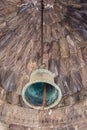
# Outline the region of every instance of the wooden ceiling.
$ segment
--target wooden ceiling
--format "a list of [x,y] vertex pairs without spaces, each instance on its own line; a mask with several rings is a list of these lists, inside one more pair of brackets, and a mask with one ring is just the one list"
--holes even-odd
[[[87,86],[87,80],[86,76],[87,70],[87,43],[86,39],[87,33],[87,20],[86,22],[87,16],[87,4],[81,3],[78,1],[73,1],[72,3],[72,0],[67,1],[49,0],[45,0],[44,3],[45,8],[44,11],[44,61],[47,65],[49,70],[53,72],[55,78],[55,82],[59,85],[62,91],[63,95],[70,95],[78,92],[83,89],[81,88],[86,88]],[[12,87],[16,86],[16,90],[18,94],[21,94],[21,90],[24,85],[29,81],[29,77],[32,70],[39,67],[40,63],[41,54],[40,51],[40,39],[41,35],[40,33],[41,29],[40,22],[41,17],[40,6],[40,2],[35,0],[27,0],[23,1],[17,0],[1,0],[0,3],[0,65],[1,71],[0,75],[1,79],[1,86],[4,88],[9,88],[9,84],[7,87],[7,84],[12,82],[13,83],[11,87]],[[14,74],[15,76],[15,82],[12,77]],[[9,75],[6,78],[5,74]]]

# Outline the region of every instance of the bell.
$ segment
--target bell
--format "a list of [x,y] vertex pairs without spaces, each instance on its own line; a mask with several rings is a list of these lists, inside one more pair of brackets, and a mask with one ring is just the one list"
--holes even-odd
[[[30,80],[28,84],[26,84],[22,91],[22,96],[23,100],[25,103],[27,105],[32,108],[37,109],[42,109],[44,100],[45,100],[45,104],[44,109],[47,109],[52,108],[57,105],[60,101],[62,97],[61,91],[59,87],[54,83],[54,79],[52,73],[49,71],[45,69],[39,68],[41,69],[38,69],[32,72],[30,76]],[[46,93],[44,96],[44,92]]]

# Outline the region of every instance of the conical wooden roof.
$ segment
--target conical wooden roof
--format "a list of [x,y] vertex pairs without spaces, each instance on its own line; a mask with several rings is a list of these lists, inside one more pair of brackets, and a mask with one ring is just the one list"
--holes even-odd
[[[44,32],[43,34],[44,38],[44,62],[48,70],[50,70],[53,74],[55,79],[55,83],[58,84],[61,90],[64,97],[70,96],[74,96],[77,104],[78,98],[78,93],[81,92],[86,91],[87,85],[87,28],[87,0],[44,0],[44,24],[43,22]],[[18,105],[21,100],[21,105],[24,105],[21,98],[21,91],[23,87],[29,80],[30,73],[40,65],[41,57],[41,45],[40,41],[41,37],[41,9],[39,0],[0,0],[0,85],[0,89],[5,89],[6,93],[6,102],[12,103],[17,95],[18,100],[16,103]],[[72,104],[70,98],[68,105]],[[64,106],[64,99],[62,104]],[[61,108],[61,103],[60,106]]]

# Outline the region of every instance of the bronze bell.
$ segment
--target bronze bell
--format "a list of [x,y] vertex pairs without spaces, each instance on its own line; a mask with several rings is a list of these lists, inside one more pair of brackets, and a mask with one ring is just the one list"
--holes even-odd
[[23,100],[25,103],[27,105],[32,108],[37,109],[42,109],[43,105],[44,91],[44,86],[46,90],[45,89],[46,93],[45,95],[46,99],[44,100],[46,100],[44,109],[47,109],[52,108],[57,105],[60,101],[62,97],[62,94],[60,88],[54,83],[54,79],[52,73],[49,71],[45,69],[40,69],[42,68],[38,69],[32,72],[30,76],[30,80],[29,83],[26,84],[22,91],[22,96]]

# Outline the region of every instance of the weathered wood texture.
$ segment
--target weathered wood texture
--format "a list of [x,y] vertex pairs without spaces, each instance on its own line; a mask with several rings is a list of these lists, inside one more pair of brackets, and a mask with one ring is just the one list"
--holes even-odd
[[[21,89],[17,86],[22,86],[28,81],[30,72],[36,67],[40,64],[41,53],[40,52],[40,28],[41,30],[40,23],[40,3],[35,1],[34,2],[30,1],[24,2],[26,3],[21,4],[21,1],[17,2],[18,1],[11,1],[10,3],[10,0],[5,2],[2,0],[0,2],[0,57],[0,66],[2,70],[2,73],[7,73],[7,76],[10,70],[12,72],[8,77],[4,78],[4,75],[0,74],[1,76],[1,85],[7,87],[6,89],[9,89],[7,85],[10,79],[10,83],[13,79],[12,76],[15,75],[16,79],[16,88],[18,88],[18,93],[20,93]],[[48,69],[54,73],[55,80],[59,85],[62,90],[63,94],[76,93],[82,89],[82,87],[87,87],[86,73],[87,71],[87,53],[86,55],[87,48],[86,41],[70,27],[67,25],[67,21],[63,23],[67,10],[67,8],[63,8],[61,4],[59,4],[56,0],[56,5],[53,0],[50,4],[48,0],[43,3],[45,4],[44,19],[44,61],[48,65]],[[13,81],[14,82],[12,87],[14,87],[15,82]],[[23,81],[21,81],[23,76],[24,76]],[[2,79],[4,79],[3,83],[2,84]],[[69,17],[70,13],[68,16]]]

